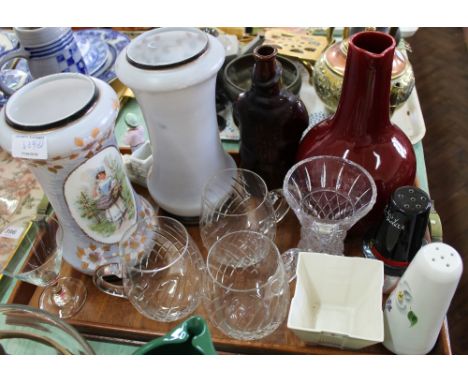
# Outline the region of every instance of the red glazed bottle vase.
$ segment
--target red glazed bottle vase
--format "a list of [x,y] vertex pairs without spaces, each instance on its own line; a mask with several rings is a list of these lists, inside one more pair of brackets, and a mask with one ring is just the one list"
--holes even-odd
[[396,42],[391,35],[382,32],[366,31],[352,36],[350,40],[341,97],[336,113],[330,118],[319,123],[308,132],[302,140],[297,153],[297,161],[313,156],[328,155],[343,157],[363,166],[373,177],[377,187],[377,200],[372,211],[365,219],[367,225],[379,219],[394,190],[401,186],[414,184],[416,172],[416,160],[412,144],[401,129],[390,122],[390,87],[392,64]]

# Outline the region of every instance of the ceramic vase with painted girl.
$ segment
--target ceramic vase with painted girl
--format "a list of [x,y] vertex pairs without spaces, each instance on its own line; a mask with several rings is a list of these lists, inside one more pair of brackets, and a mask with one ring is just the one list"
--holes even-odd
[[118,96],[108,84],[98,79],[75,73],[62,73],[39,78],[14,93],[0,113],[0,145],[15,157],[23,158],[41,185],[64,229],[64,247],[63,258],[76,269],[87,274],[92,274],[97,267],[106,263],[118,261],[118,244],[126,230],[141,218],[154,215],[153,207],[143,198],[135,193],[126,175],[121,157],[114,134],[114,127],[119,108]]

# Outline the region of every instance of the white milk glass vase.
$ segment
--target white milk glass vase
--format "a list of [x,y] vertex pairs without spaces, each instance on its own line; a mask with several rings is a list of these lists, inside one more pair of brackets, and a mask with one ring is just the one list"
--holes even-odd
[[215,104],[215,92],[216,76],[224,61],[225,53],[222,44],[215,38],[195,28],[159,28],[144,33],[132,41],[120,54],[116,62],[116,72],[119,79],[133,91],[142,110],[149,134],[153,153],[153,163],[148,178],[148,189],[152,197],[164,210],[187,221],[197,222],[201,211],[201,197],[204,185],[213,174],[226,168],[235,167],[233,159],[224,151],[219,137]]

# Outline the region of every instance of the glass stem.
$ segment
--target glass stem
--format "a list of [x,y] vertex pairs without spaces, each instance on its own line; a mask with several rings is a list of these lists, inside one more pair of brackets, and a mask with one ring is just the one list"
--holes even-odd
[[50,286],[52,293],[52,298],[54,302],[57,306],[62,307],[69,303],[71,299],[72,298],[68,292],[68,290],[61,284],[59,280],[54,283],[54,284]]

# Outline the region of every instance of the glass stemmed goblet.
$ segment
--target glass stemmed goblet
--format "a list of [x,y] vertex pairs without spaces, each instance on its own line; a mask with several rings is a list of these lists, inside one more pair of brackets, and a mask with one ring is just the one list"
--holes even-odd
[[63,242],[63,230],[59,222],[55,217],[46,215],[38,215],[34,217],[24,217],[10,222],[0,229],[0,273],[19,280],[41,287],[46,287],[39,298],[39,307],[44,310],[63,318],[67,318],[76,314],[82,307],[85,301],[87,292],[85,286],[80,280],[69,277],[59,277],[62,262]]

